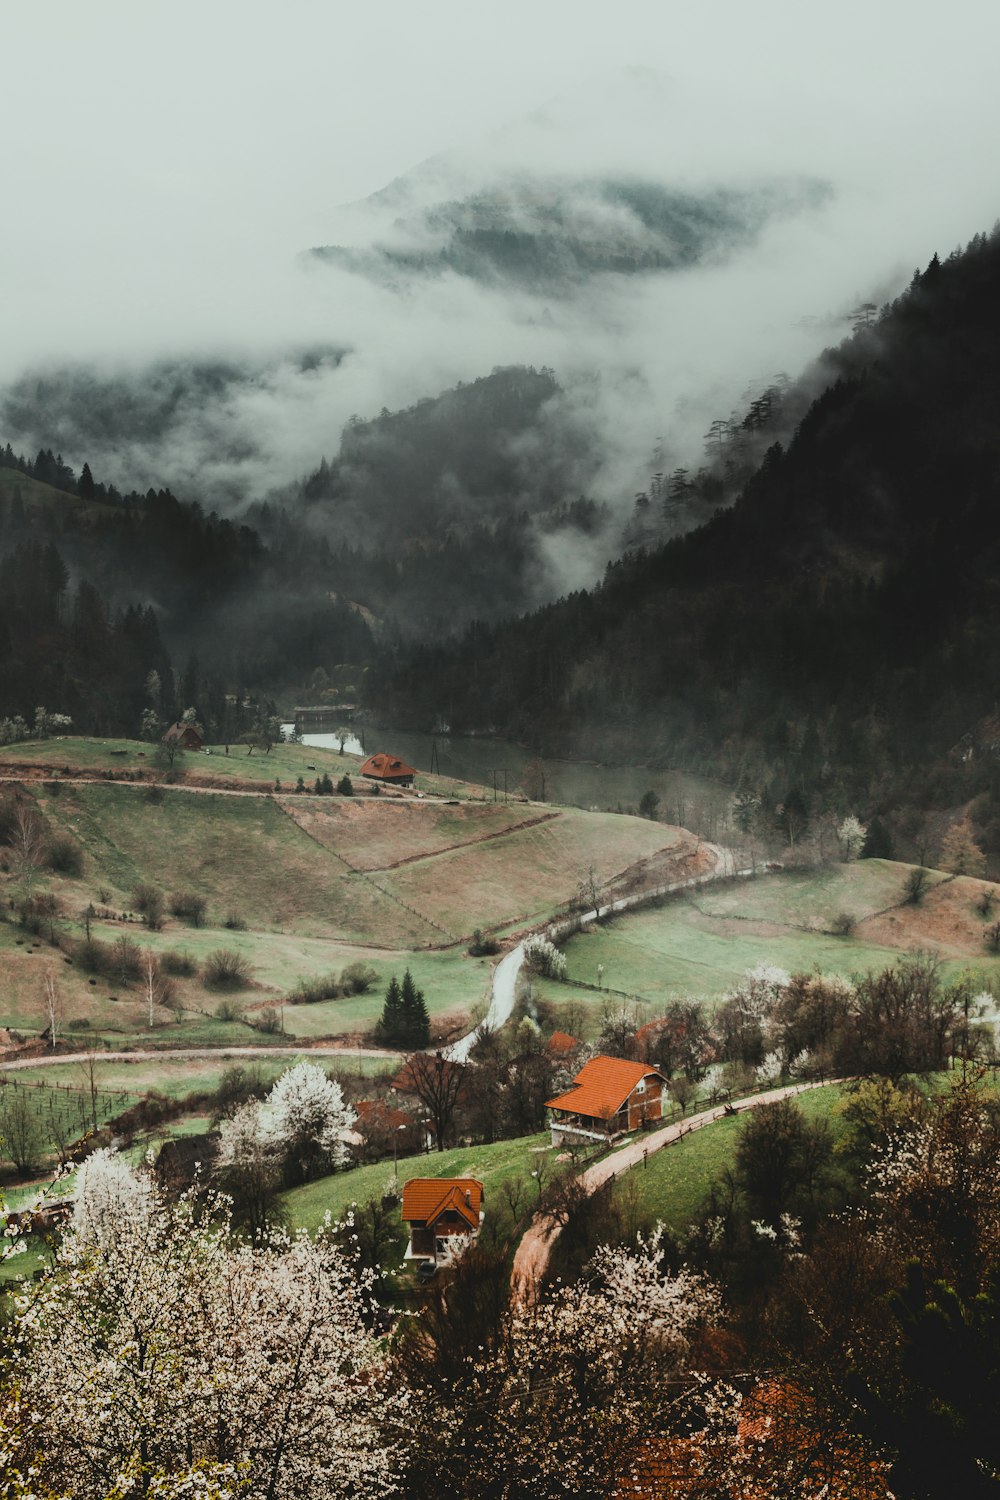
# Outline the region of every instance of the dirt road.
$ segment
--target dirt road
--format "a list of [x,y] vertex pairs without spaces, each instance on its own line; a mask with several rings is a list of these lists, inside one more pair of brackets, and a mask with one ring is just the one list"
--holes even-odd
[[0,1071],[45,1067],[89,1061],[93,1056],[100,1062],[135,1062],[168,1059],[215,1059],[267,1057],[289,1057],[304,1056],[381,1058],[396,1064],[403,1054],[385,1049],[346,1046],[305,1044],[301,1046],[241,1046],[140,1049],[125,1051],[104,1051],[61,1053],[57,1052],[14,1059],[0,1063]]
[[[540,930],[553,931],[558,939],[581,926],[661,897],[722,879],[747,878],[755,874],[754,869],[737,869],[733,851],[716,845],[701,844],[713,856],[715,868],[709,873],[659,885],[633,895],[625,896],[564,921],[547,923]],[[524,961],[524,946],[522,941],[494,966],[490,1005],[482,1024],[493,1031],[504,1025],[513,1012],[516,999],[517,978]],[[454,1061],[467,1062],[478,1035],[478,1027],[445,1050],[445,1056]]]
[[[643,1162],[645,1157],[724,1117],[728,1111],[720,1105],[636,1138],[623,1148],[585,1170],[578,1179],[590,1196],[609,1181]],[[512,1276],[512,1287],[516,1298],[522,1301],[531,1296],[546,1270],[554,1243],[561,1230],[561,1224],[550,1215],[542,1214],[535,1218],[522,1239],[515,1255]],[[818,1083],[806,1083],[771,1090],[735,1101],[730,1107],[730,1111],[743,1112],[763,1104],[786,1099],[810,1089],[827,1085]]]

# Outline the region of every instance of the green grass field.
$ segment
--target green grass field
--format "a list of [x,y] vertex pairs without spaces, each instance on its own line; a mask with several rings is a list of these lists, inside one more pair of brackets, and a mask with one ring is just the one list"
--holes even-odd
[[[487,1215],[490,1211],[490,1200],[507,1178],[520,1176],[527,1180],[540,1160],[546,1162],[545,1170],[550,1172],[553,1154],[548,1131],[537,1135],[468,1148],[459,1148],[404,1158],[398,1162],[398,1181],[400,1189],[410,1177],[438,1177],[471,1176],[483,1182]],[[321,1226],[327,1213],[336,1221],[343,1218],[353,1204],[363,1204],[370,1199],[381,1197],[393,1180],[392,1161],[382,1161],[334,1175],[286,1193],[283,1200],[292,1225],[314,1231]]]
[[[617,1181],[617,1188],[637,1192],[641,1207],[653,1222],[662,1220],[672,1232],[680,1234],[690,1227],[707,1196],[711,1185],[732,1162],[736,1144],[747,1117],[743,1115],[717,1121],[650,1156],[646,1165],[637,1167]],[[795,1101],[809,1120],[824,1119],[830,1124],[835,1140],[843,1133],[843,1124],[832,1111],[844,1094],[841,1085],[831,1085],[801,1094]]]
[[[1000,959],[984,952],[984,919],[976,915],[975,898],[983,882],[950,879],[936,872],[931,878],[931,889],[919,906],[900,906],[903,884],[910,867],[885,861],[865,861],[810,871],[782,873],[702,889],[652,908],[623,916],[574,936],[566,945],[569,981],[596,985],[601,964],[605,987],[637,996],[655,1009],[671,999],[686,996],[715,999],[729,990],[746,970],[764,962],[795,972],[818,970],[847,976],[892,965],[902,953],[926,949],[939,954],[945,979],[973,969],[984,984],[1000,982]],[[828,930],[838,913],[847,911],[857,919],[850,936],[834,937]],[[606,1000],[592,991],[574,991],[574,997],[599,1010]],[[542,985],[545,998],[559,1004],[564,986]]]

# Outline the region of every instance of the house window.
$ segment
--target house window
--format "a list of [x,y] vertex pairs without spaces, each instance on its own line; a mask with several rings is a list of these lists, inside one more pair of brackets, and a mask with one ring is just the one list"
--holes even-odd
[[646,1080],[642,1079],[636,1086],[635,1093],[641,1095],[646,1093]]

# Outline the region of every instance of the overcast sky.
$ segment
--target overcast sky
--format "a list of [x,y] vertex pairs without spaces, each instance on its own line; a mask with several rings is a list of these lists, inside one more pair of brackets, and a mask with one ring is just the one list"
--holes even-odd
[[[861,125],[897,152],[905,141],[947,173],[995,178],[1000,8],[993,0],[836,0],[698,0],[507,0],[489,5],[471,0],[385,0],[366,5],[330,0],[58,0],[48,5],[13,5],[3,5],[6,224],[0,245],[6,300],[31,297],[34,328],[40,333],[92,276],[101,288],[138,281],[144,288],[218,268],[228,257],[272,259],[324,240],[336,204],[367,194],[429,155],[473,140],[557,95],[584,94],[592,81],[629,65],[648,66],[720,100],[715,149],[738,160],[742,142],[766,116],[794,147],[823,137],[835,155],[839,135],[849,155]],[[941,225],[947,243],[966,227]],[[953,184],[940,182],[943,201],[954,201]],[[52,312],[37,303],[48,292]]]
[[[837,0],[502,0],[386,0],[363,6],[328,0],[59,0],[35,6],[3,4],[5,215],[0,247],[4,318],[0,378],[53,359],[136,357],[167,351],[277,346],[299,339],[354,337],[370,359],[352,375],[359,391],[336,392],[293,439],[313,450],[347,411],[407,399],[513,359],[571,359],[591,330],[589,317],[546,347],[536,330],[523,333],[497,300],[453,301],[412,314],[300,270],[297,252],[335,237],[337,206],[364,197],[435,153],[464,151],[469,160],[527,153],[534,165],[582,173],[611,165],[696,184],[792,170],[830,177],[838,188],[838,210],[765,243],[753,267],[724,291],[704,282],[690,304],[690,344],[705,344],[713,308],[720,320],[718,361],[750,360],[768,320],[785,330],[797,315],[822,315],[853,297],[888,294],[937,248],[943,254],[1000,215],[997,175],[1000,15],[998,0]],[[662,316],[678,327],[675,362],[656,388],[660,406],[684,400],[683,308],[663,290]],[[632,322],[623,311],[617,339],[647,340],[655,363],[657,306],[636,307]],[[790,364],[802,351],[779,343],[759,359]],[[757,315],[737,337],[733,323],[751,303]],[[696,375],[706,379],[707,357],[699,349]],[[288,425],[276,407],[275,432]]]

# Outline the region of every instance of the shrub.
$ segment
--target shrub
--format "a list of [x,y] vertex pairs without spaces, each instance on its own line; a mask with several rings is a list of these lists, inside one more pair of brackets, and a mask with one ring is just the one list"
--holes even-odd
[[173,915],[188,921],[193,927],[200,927],[204,920],[206,908],[206,902],[204,898],[192,892],[183,891],[172,893],[170,899],[170,910]]
[[74,952],[74,957],[84,971],[93,974],[104,974],[110,971],[111,963],[111,950],[107,945],[94,938],[89,938],[79,943]]
[[123,984],[127,984],[130,980],[139,978],[142,971],[142,957],[140,947],[130,938],[123,935],[115,939],[110,949],[110,960],[108,972],[121,979]]
[[482,930],[478,928],[474,930],[473,939],[469,946],[468,951],[471,956],[477,957],[494,955],[499,952],[500,944],[496,939],[485,935]]
[[340,978],[341,993],[352,995],[367,993],[378,980],[377,971],[362,961],[356,961],[343,969]]
[[163,802],[164,796],[162,788],[159,784],[154,783],[149,785],[144,789],[143,796],[143,800],[147,803],[157,805]]
[[[263,1099],[268,1091],[255,1067],[248,1068],[241,1065],[233,1065],[226,1069],[221,1076],[216,1097],[219,1110],[223,1114],[229,1113],[238,1105],[253,1099]],[[232,1002],[220,1002],[220,1006],[225,1005],[232,1005]]]
[[222,1000],[216,1005],[215,1014],[216,1019],[225,1022],[234,1022],[243,1020],[242,1011],[238,1003],[233,1000]]
[[252,969],[249,960],[241,954],[233,950],[219,949],[210,954],[205,961],[203,976],[206,984],[213,988],[226,989],[246,988],[250,981]]
[[299,775],[296,782],[295,791],[296,794],[301,794],[305,792],[305,786],[303,777]]
[[247,928],[247,924],[240,914],[232,910],[226,917],[223,924],[226,929],[236,931],[245,931]]
[[258,1031],[267,1034],[274,1034],[279,1033],[281,1029],[279,1012],[275,1006],[266,1004],[250,1024]]
[[994,905],[996,901],[996,891],[991,887],[985,887],[981,893],[976,904],[977,909],[984,918],[989,918],[992,913]]
[[58,835],[50,842],[47,852],[47,864],[52,871],[78,879],[83,873],[83,860],[82,851],[73,839],[65,835]]
[[154,931],[158,930],[163,926],[164,896],[158,889],[146,883],[141,883],[133,892],[133,907],[142,917],[147,928]]
[[905,904],[919,904],[926,892],[930,872],[924,867],[916,867],[909,872],[904,883],[903,896]]
[[857,920],[854,914],[847,912],[840,912],[833,919],[831,925],[831,932],[836,936],[847,937],[851,935],[856,925]]
[[337,793],[344,796],[354,796],[354,789],[349,775],[345,773],[340,779],[336,786]]
[[328,999],[339,998],[342,992],[340,981],[336,975],[332,973],[310,979],[300,979],[295,988],[287,997],[289,1004],[307,1004],[320,1002]]
[[197,966],[189,953],[182,950],[165,950],[160,956],[160,965],[165,973],[177,977],[192,977],[196,972]]
[[984,941],[988,952],[995,953],[1000,953],[1000,922],[995,922],[985,929],[984,936]]

